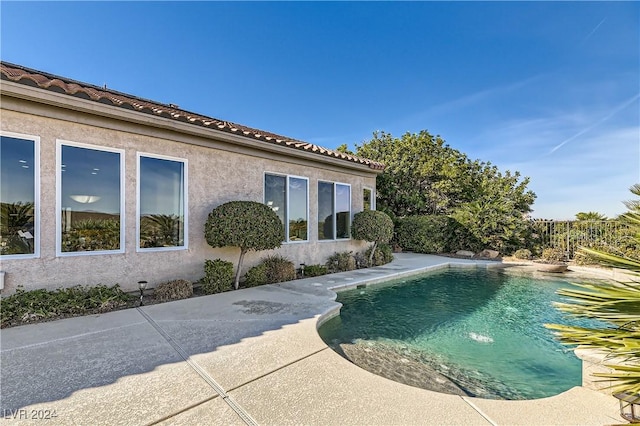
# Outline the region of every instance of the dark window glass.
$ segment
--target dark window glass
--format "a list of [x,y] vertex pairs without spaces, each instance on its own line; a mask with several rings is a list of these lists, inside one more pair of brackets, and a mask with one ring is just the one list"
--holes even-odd
[[0,255],[16,255],[35,254],[36,242],[35,221],[35,184],[37,171],[35,165],[35,141],[10,137],[2,136],[0,140],[0,168],[1,172],[0,181]]
[[181,247],[185,245],[185,195],[184,162],[171,160],[140,156],[139,166],[140,186],[140,209],[139,213],[140,227],[140,239],[139,248],[176,247]]

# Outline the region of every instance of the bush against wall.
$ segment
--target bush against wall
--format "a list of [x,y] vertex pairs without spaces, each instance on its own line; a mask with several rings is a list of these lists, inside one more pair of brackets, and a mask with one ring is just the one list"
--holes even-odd
[[201,282],[201,288],[205,294],[213,294],[228,291],[233,288],[233,263],[219,259],[213,260],[206,260],[204,266],[205,276]]
[[304,268],[304,277],[313,277],[325,275],[328,273],[328,268],[324,265],[314,264],[312,265],[306,265]]
[[290,260],[278,255],[265,257],[260,264],[255,266],[248,271],[245,275],[244,285],[247,287],[251,287],[259,285],[270,284],[293,280],[296,279],[296,273],[294,264]]
[[193,295],[193,286],[190,281],[179,279],[160,284],[154,288],[153,297],[158,301],[163,302],[188,298]]
[[250,201],[232,201],[216,207],[209,215],[205,227],[205,238],[208,244],[213,247],[240,247],[240,255],[235,276],[235,289],[239,287],[240,272],[245,254],[249,251],[258,251],[279,248],[285,237],[283,224],[275,212],[269,207],[262,203]]
[[398,219],[396,226],[396,242],[402,249],[419,253],[442,253],[451,252],[459,250],[466,250],[477,251],[483,248],[481,244],[471,235],[466,230],[466,229],[455,220],[449,217],[440,215],[428,215],[424,216],[414,216]]
[[354,270],[356,269],[356,260],[352,252],[347,251],[345,252],[339,252],[335,253],[329,257],[326,263],[326,266],[330,274],[331,273],[344,272]]

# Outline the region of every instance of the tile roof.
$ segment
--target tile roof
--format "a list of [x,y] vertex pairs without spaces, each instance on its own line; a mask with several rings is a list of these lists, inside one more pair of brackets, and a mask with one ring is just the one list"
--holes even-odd
[[374,170],[384,170],[384,164],[371,160],[347,154],[302,141],[238,124],[209,117],[184,110],[172,104],[164,104],[140,98],[106,88],[92,85],[2,61],[0,65],[0,76],[1,80],[7,80],[101,103],[160,117],[166,118],[236,135],[270,144],[279,145],[320,155],[339,159],[354,163],[365,165]]

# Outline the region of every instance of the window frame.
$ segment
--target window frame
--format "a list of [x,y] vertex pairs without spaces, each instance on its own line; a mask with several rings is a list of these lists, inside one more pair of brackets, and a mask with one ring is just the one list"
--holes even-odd
[[41,195],[40,190],[40,181],[41,177],[40,166],[40,137],[38,136],[7,131],[0,131],[0,136],[34,142],[34,157],[33,161],[34,175],[34,235],[34,252],[30,253],[6,255],[1,255],[0,260],[10,260],[29,259],[40,258],[41,236],[41,222],[40,199]]
[[[56,250],[56,257],[90,256],[95,255],[102,255],[121,254],[125,253],[125,236],[126,232],[125,201],[126,185],[125,173],[125,149],[109,147],[60,139],[56,139],[56,236],[55,240]],[[103,250],[89,251],[67,252],[62,252],[62,166],[62,146],[69,146],[79,148],[89,149],[97,151],[116,153],[120,156],[119,166],[120,170],[120,177],[119,181],[120,191],[120,207],[119,211],[120,217],[120,248],[117,250]]]
[[[188,250],[189,246],[188,235],[188,173],[188,160],[185,158],[181,158],[139,151],[136,154],[136,162],[137,166],[136,177],[136,252],[148,252],[171,251]],[[142,157],[169,161],[180,162],[183,164],[183,186],[182,190],[183,218],[183,246],[161,247],[154,247],[146,248],[140,247],[141,215],[141,170],[140,161]]]
[[[263,173],[263,203],[267,205],[266,183],[266,179],[267,175],[281,177],[285,177],[285,202],[286,206],[285,213],[285,220],[284,227],[285,239],[282,243],[289,244],[302,244],[310,242],[310,224],[309,181],[308,177],[272,172],[267,171]],[[305,180],[306,184],[306,228],[307,240],[290,240],[290,216],[289,212],[291,204],[290,201],[290,192],[289,188],[290,178]]]
[[[352,185],[348,183],[340,182],[330,181],[319,179],[317,183],[318,183],[318,187],[321,182],[327,184],[332,184],[333,190],[332,220],[333,237],[331,238],[320,239],[318,234],[318,242],[325,242],[348,241],[352,239],[350,231],[349,233],[349,237],[345,238],[337,238],[337,213],[336,209],[337,203],[337,185],[341,185],[349,187],[349,218],[350,230],[353,221],[352,190]],[[318,204],[318,214],[319,216],[320,207]],[[318,193],[319,196],[319,190]]]

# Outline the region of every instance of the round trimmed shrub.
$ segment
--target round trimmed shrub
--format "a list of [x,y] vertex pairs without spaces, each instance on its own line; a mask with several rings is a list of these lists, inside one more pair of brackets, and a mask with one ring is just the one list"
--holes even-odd
[[258,251],[279,248],[285,237],[283,224],[275,212],[265,204],[251,201],[231,201],[216,207],[209,215],[205,225],[205,238],[208,244],[213,247],[240,247],[240,256],[236,271],[235,286],[236,290],[239,285],[240,272],[245,254],[249,251]]
[[352,227],[352,235],[354,239],[368,241],[374,243],[370,251],[369,258],[369,264],[373,264],[373,259],[378,245],[388,243],[393,236],[394,225],[392,219],[386,214],[380,211],[369,210],[365,210],[354,215]]

